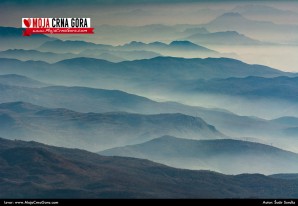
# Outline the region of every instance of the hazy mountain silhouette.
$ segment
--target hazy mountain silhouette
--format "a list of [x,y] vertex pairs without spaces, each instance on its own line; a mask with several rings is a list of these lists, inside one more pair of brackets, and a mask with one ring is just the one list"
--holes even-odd
[[175,80],[178,84],[180,80],[192,80],[218,78],[241,77],[255,76],[264,77],[290,76],[295,74],[284,72],[260,65],[249,65],[237,60],[224,58],[190,59],[167,57],[157,57],[152,59],[128,61],[117,63],[113,63],[102,60],[87,58],[77,58],[61,61],[54,64],[49,64],[42,62],[35,62],[31,61],[23,62],[17,60],[7,59],[0,59],[0,63],[4,66],[0,69],[0,74],[15,74],[24,75],[41,81],[45,81],[53,84],[80,85],[104,88],[110,88],[113,80],[113,87],[118,88],[136,88],[136,84],[148,85],[150,87],[157,85],[162,89],[160,83],[164,83]]
[[115,49],[111,50],[92,49],[88,49],[79,53],[80,56],[87,57],[102,59],[112,62],[119,62],[124,60],[128,60],[130,61],[134,60],[149,59],[160,56],[162,55],[156,52],[139,50],[125,51]]
[[103,50],[97,49],[88,49],[84,50],[78,54],[70,53],[64,53],[44,52],[33,50],[14,49],[12,50],[8,50],[0,52],[0,58],[11,58],[20,60],[25,61],[31,60],[36,61],[42,61],[50,63],[53,63],[67,59],[77,58],[84,57],[90,57],[104,60],[112,62],[119,62],[127,60],[147,59],[155,57],[160,56],[160,54],[154,52],[146,51],[114,51],[102,49]]
[[207,44],[218,45],[257,45],[264,44],[263,42],[247,37],[246,36],[235,31],[226,31],[222,32],[204,33],[196,33],[184,38],[185,39],[189,40],[198,44],[209,45]]
[[266,21],[272,21],[278,23],[291,23],[292,20],[298,17],[298,13],[290,10],[285,10],[265,5],[259,5],[250,4],[246,5],[240,5],[231,10],[234,12],[240,13],[240,14],[250,18],[255,19]]
[[298,128],[298,119],[297,117],[293,117],[288,116],[284,117],[283,117],[272,120],[272,122],[273,122],[286,125],[289,126],[297,126]]
[[7,102],[22,101],[31,103],[52,108],[63,108],[63,107],[78,111],[93,111],[100,112],[123,111],[129,112],[143,109],[146,110],[147,106],[150,109],[154,107],[157,103],[146,98],[140,96],[134,95],[117,90],[109,90],[97,89],[82,87],[72,87],[54,86],[39,88],[32,88],[26,87],[12,86],[0,84],[1,98],[0,102]]
[[[189,106],[173,102],[158,102],[139,96],[115,90],[108,90],[80,87],[74,87],[54,86],[39,88],[34,88],[15,86],[11,85],[12,81],[8,79],[0,83],[0,88],[1,96],[0,103],[21,101],[52,108],[64,108],[84,113],[89,112],[103,113],[108,112],[125,112],[147,114],[174,113],[179,113],[202,118],[210,124],[215,126],[220,131],[229,136],[240,137],[253,137],[257,138],[266,137],[270,139],[269,143],[272,143],[272,137],[281,137],[283,130],[294,126],[280,123],[259,118],[238,115],[224,110],[212,109],[208,109],[200,107]],[[4,84],[9,80],[11,84]],[[281,138],[273,138],[277,141]],[[17,81],[15,85],[20,85]],[[31,83],[27,86],[32,86]],[[291,145],[294,145],[293,140]]]
[[232,10],[235,12],[237,12],[244,15],[270,15],[274,14],[277,15],[291,15],[298,14],[294,12],[289,10],[284,10],[269,6],[263,5],[259,5],[249,4],[247,5],[243,5],[237,6]]
[[80,57],[78,55],[70,53],[62,53],[64,54],[59,53],[47,52],[42,52],[35,50],[12,49],[11,49],[9,50],[8,50],[0,52],[0,57],[2,58],[17,59],[23,61],[33,60],[34,61],[42,61],[46,62],[51,63],[57,62],[62,60],[67,59],[78,57]]
[[102,42],[109,42],[115,44],[123,44],[127,42],[136,41],[148,42],[161,41],[166,41],[170,39],[177,39],[183,36],[181,33],[175,26],[171,26],[160,24],[152,24],[148,25],[136,26],[114,25],[103,25],[96,27],[96,30],[100,31],[101,37]]
[[261,77],[247,77],[245,78],[237,78],[217,79],[206,81],[195,81],[194,86],[195,90],[199,92],[220,94],[241,96],[247,98],[262,98],[279,99],[287,101],[298,101],[297,91],[298,93],[298,78],[296,77],[293,78],[287,77],[265,78]]
[[186,136],[195,139],[204,139],[225,138],[225,136],[216,130],[214,126],[208,125],[205,121],[198,117],[194,117],[181,114],[166,114],[146,115],[125,113],[121,112],[115,113],[80,113],[65,109],[50,109],[22,102],[15,102],[0,104],[0,121],[6,123],[0,126],[1,130],[0,135],[12,139],[21,137],[25,140],[33,140],[58,146],[81,148],[91,151],[97,151],[113,147],[139,143],[156,138],[156,137],[166,135]]
[[32,49],[37,47],[41,45],[46,42],[55,40],[57,39],[41,34],[37,35],[33,35],[29,37],[24,37],[22,34],[24,29],[21,28],[7,27],[0,26],[0,50],[15,49]]
[[81,41],[72,41],[68,40],[64,41],[60,40],[56,40],[54,41],[50,41],[46,42],[39,47],[38,46],[38,50],[46,52],[61,53],[66,53],[71,52],[69,53],[84,51],[82,50],[89,49],[109,49],[114,47],[110,45],[97,44],[89,42]]
[[[38,48],[39,51],[55,53],[61,58],[60,60],[73,58],[84,57],[88,57],[107,60],[107,61],[116,62],[127,60],[146,59],[155,57],[161,55],[155,52],[144,51],[139,48],[134,51],[127,51],[121,47],[114,46],[110,45],[98,44],[82,41],[72,41],[68,40],[64,41],[60,40],[55,41],[47,42],[42,45]],[[68,53],[76,53],[71,56],[67,57]]]
[[160,42],[154,42],[146,44],[141,42],[137,42],[133,41],[120,47],[121,49],[138,50],[151,50],[160,53],[160,52],[171,51],[191,52],[193,51],[202,52],[213,53],[217,53],[217,52],[193,43],[189,41],[174,41],[169,44],[167,44]]
[[297,171],[298,167],[297,164],[298,154],[286,151],[267,145],[257,143],[234,140],[190,140],[177,138],[168,136],[164,136],[141,144],[105,150],[99,154],[133,157],[147,159],[169,165],[174,167],[192,169],[204,169],[218,171],[224,173],[234,174],[245,173],[263,173],[267,174],[278,173],[291,173]]
[[[253,20],[243,17],[240,13],[234,12],[229,12],[231,13],[226,13],[218,17],[206,24],[200,26],[205,28],[212,32],[229,31],[236,31],[249,36],[253,38],[256,38],[260,40],[269,41],[273,41],[281,43],[282,42],[286,42],[292,39],[295,39],[295,36],[298,32],[298,27],[294,25],[282,24],[276,24],[269,21],[263,21]],[[286,34],[289,37],[286,40],[283,38]],[[274,36],[270,36],[271,33],[274,33]],[[271,15],[274,16],[274,14]]]
[[13,74],[8,74],[6,75],[0,75],[0,84],[8,85],[13,86],[28,87],[37,88],[50,86],[51,85],[32,79],[25,76]]
[[[143,53],[144,59],[151,58],[162,55],[169,56],[174,54],[177,56],[181,56],[192,53],[197,54],[197,56],[206,57],[219,55],[219,53],[207,48],[193,43],[188,41],[174,41],[169,44],[166,44],[158,41],[150,43],[146,43],[134,41],[120,46],[116,46],[97,44],[81,41],[67,41],[55,40],[57,41],[47,42],[39,47],[38,50],[43,51],[57,53],[64,53],[68,52],[73,53],[87,54],[85,50],[89,51],[86,57],[90,57],[99,58],[99,56],[104,53],[109,53],[121,57],[125,57],[125,55],[130,55],[129,60],[142,59],[135,53],[136,58],[132,58],[132,52],[138,52]],[[94,54],[89,50],[97,52]]]

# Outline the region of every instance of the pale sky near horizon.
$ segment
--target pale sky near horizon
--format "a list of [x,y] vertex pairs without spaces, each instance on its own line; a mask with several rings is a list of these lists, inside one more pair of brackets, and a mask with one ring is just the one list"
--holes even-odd
[[2,0],[0,3],[0,12],[1,16],[0,21],[0,26],[9,26],[20,27],[20,18],[25,17],[92,17],[94,26],[105,24],[118,25],[128,25],[165,24],[198,24],[205,23],[213,19],[218,14],[226,12],[239,5],[256,4],[273,6],[283,10],[289,10],[298,12],[298,2],[289,0],[280,2],[281,1],[265,0],[258,1],[232,0],[225,1],[211,0],[155,0],[124,0],[120,1],[102,0],[96,0],[86,1],[78,0],[74,1],[66,0],[62,1],[52,0],[40,0],[38,4],[33,0]]

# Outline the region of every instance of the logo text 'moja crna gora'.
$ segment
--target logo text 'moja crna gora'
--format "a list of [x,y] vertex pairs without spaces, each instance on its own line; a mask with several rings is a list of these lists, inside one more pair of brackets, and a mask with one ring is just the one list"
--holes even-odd
[[32,34],[94,34],[94,28],[91,28],[91,19],[89,18],[22,18],[22,28],[26,28],[23,32],[23,36],[29,36]]

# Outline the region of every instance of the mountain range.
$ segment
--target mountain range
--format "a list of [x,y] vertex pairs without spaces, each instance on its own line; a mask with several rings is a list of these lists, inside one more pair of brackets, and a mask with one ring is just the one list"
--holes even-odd
[[192,171],[172,168],[145,160],[121,157],[107,157],[77,149],[68,149],[60,147],[55,147],[34,142],[25,142],[17,140],[13,141],[0,138],[0,153],[1,189],[0,198],[297,198],[298,180],[288,180],[270,177],[258,174],[245,174],[233,176],[207,171]]
[[[231,31],[236,31],[248,36],[259,40],[263,40],[267,42],[274,41],[278,43],[287,43],[287,41],[295,39],[295,35],[298,31],[298,26],[289,24],[276,24],[269,21],[264,21],[248,19],[237,12],[229,12],[219,16],[206,24],[199,26],[205,28],[212,32]],[[283,39],[282,36],[285,36],[285,33],[288,39]],[[273,32],[275,35],[270,36]]]
[[27,61],[31,60],[36,61],[42,61],[46,62],[51,63],[57,62],[66,59],[68,59],[77,57],[77,55],[70,53],[62,53],[64,54],[49,52],[43,52],[35,50],[14,49],[9,49],[9,50],[2,51],[0,52],[0,56],[1,58],[16,59],[23,61]]
[[177,138],[169,136],[164,136],[144,143],[111,149],[101,152],[98,154],[113,156],[123,156],[147,159],[172,166],[177,168],[196,169],[194,170],[205,169],[215,171],[227,174],[256,173],[268,174],[277,173],[292,173],[298,170],[297,164],[298,154],[286,151],[267,145],[251,142],[227,139],[219,140],[193,140]]
[[[221,54],[215,51],[185,40],[181,41],[173,41],[168,44],[156,41],[157,42],[147,43],[133,41],[123,45],[115,46],[104,44],[97,44],[84,41],[58,40],[60,39],[49,38],[47,41],[46,39],[40,44],[29,47],[31,49],[23,49],[27,47],[21,47],[11,48],[6,50],[4,46],[0,53],[0,57],[5,58],[15,58],[21,60],[28,60],[45,61],[51,63],[66,59],[82,57],[88,57],[107,60],[114,62],[129,60],[147,59],[159,56],[169,56],[174,55],[180,57],[212,57],[231,56],[227,54]],[[8,29],[14,29],[19,30],[16,28],[7,28]],[[0,27],[4,30],[6,28]]]
[[13,50],[6,50],[0,52],[0,57],[2,58],[17,59],[23,61],[27,61],[31,60],[36,61],[43,61],[49,63],[53,63],[67,59],[77,58],[82,57],[91,57],[108,61],[113,62],[119,62],[129,60],[148,59],[156,57],[161,55],[157,53],[148,51],[113,51],[109,50],[91,49],[87,49],[77,54],[71,53],[61,53],[47,52],[43,52],[36,50],[11,49]]
[[[27,78],[23,76],[26,81],[20,81],[19,78],[15,81],[8,75],[4,75],[0,77],[0,90],[1,94],[0,103],[13,102],[26,102],[48,108],[64,108],[83,113],[101,113],[114,112],[119,113],[124,112],[144,114],[162,114],[169,113],[173,114],[178,113],[184,114],[192,117],[190,118],[200,117],[209,124],[213,125],[221,132],[227,135],[236,138],[244,138],[248,139],[252,138],[255,141],[271,144],[273,143],[283,148],[288,148],[292,145],[289,150],[295,151],[296,140],[288,133],[284,133],[288,129],[298,127],[294,122],[269,121],[264,119],[248,116],[240,116],[225,110],[213,108],[213,109],[185,105],[173,102],[158,102],[139,96],[116,90],[107,90],[83,87],[48,86],[46,83],[43,88],[41,85],[35,85],[31,83],[32,79]],[[156,134],[160,136],[167,133],[158,133]],[[63,110],[60,110],[61,114],[63,114]],[[181,130],[179,134],[184,134]],[[34,129],[39,131],[38,127]],[[25,121],[26,125],[29,122]],[[2,121],[9,121],[7,119]]]
[[[114,45],[119,45],[134,41],[143,42],[153,42],[157,41],[166,42],[170,42],[174,40],[186,38],[188,32],[197,28],[204,28],[211,32],[219,32],[234,31],[260,41],[279,43],[289,43],[293,41],[297,41],[297,27],[294,20],[298,15],[294,12],[283,10],[277,7],[276,8],[257,5],[241,5],[232,9],[218,12],[211,18],[205,20],[209,23],[199,24],[184,24],[172,25],[154,24],[138,26],[112,25],[101,25],[96,27],[96,30],[100,31],[99,35],[95,35],[88,38],[78,37],[77,39],[98,41]],[[283,37],[285,36],[289,37],[286,39]],[[254,8],[258,7],[258,11]]]
[[[52,84],[67,85],[88,86],[100,88],[110,88],[114,86],[114,88],[130,88],[130,89],[148,85],[150,87],[158,85],[159,89],[163,89],[162,84],[169,85],[174,78],[174,83],[184,80],[193,80],[218,78],[241,77],[255,76],[264,77],[293,76],[296,74],[284,72],[264,66],[258,65],[249,65],[237,60],[225,58],[188,59],[169,57],[156,57],[156,58],[115,63],[108,62],[103,60],[88,58],[77,58],[61,61],[53,64],[37,61],[28,61],[24,62],[17,60],[1,58],[0,62],[3,66],[0,70],[0,74],[10,74],[12,73],[22,75]],[[113,79],[113,84],[110,83]]]
[[88,57],[106,60],[111,62],[115,62],[115,63],[123,61],[129,61],[145,59],[150,59],[156,57],[161,56],[161,54],[151,51],[139,50],[125,51],[127,50],[116,50],[118,49],[112,50],[108,50],[92,49],[88,49],[79,53],[78,56],[84,57]]
[[217,54],[217,52],[209,49],[205,47],[200,46],[189,41],[173,41],[169,44],[167,44],[160,42],[154,42],[147,44],[140,42],[133,41],[120,47],[121,49],[126,50],[145,50],[152,51],[160,53],[167,54],[170,52],[201,52],[203,53],[212,55],[213,54]]
[[164,42],[166,41],[178,39],[183,36],[183,32],[179,29],[174,26],[159,24],[152,24],[148,25],[137,26],[115,25],[101,25],[96,27],[96,30],[100,31],[101,41],[103,42],[107,42],[111,44],[118,45],[133,41],[152,42],[156,41],[156,40]]
[[54,145],[67,147],[80,148],[92,151],[97,151],[109,148],[131,144],[139,143],[165,135],[183,135],[193,139],[207,139],[222,138],[226,137],[199,117],[194,117],[182,114],[166,114],[146,115],[125,113],[121,112],[107,113],[81,113],[65,109],[50,109],[22,102],[14,102],[0,104],[0,126],[1,130],[0,135],[10,139],[19,139],[20,137],[25,140],[32,140]]
[[[67,52],[71,53],[75,53],[81,56],[85,54],[87,58],[88,57],[100,58],[98,57],[104,53],[109,53],[121,57],[125,58],[126,54],[130,57],[126,59],[128,60],[142,59],[140,55],[143,53],[144,57],[151,58],[162,55],[167,56],[173,55],[183,57],[193,55],[196,57],[218,57],[222,55],[215,51],[202,46],[198,45],[186,40],[180,41],[173,41],[168,44],[162,42],[156,41],[157,42],[146,43],[134,41],[123,45],[116,46],[97,44],[81,41],[65,41],[57,40],[53,41],[47,42],[40,46],[37,50],[45,52],[59,53],[63,53]],[[132,58],[132,52],[140,52],[139,54],[135,54],[136,58]],[[87,50],[88,52],[84,51]]]
[[281,9],[276,7],[265,5],[247,4],[249,5],[241,5],[237,6],[230,11],[235,12],[242,14],[240,15],[242,15],[251,19],[267,21],[272,21],[276,23],[282,24],[283,23],[291,23],[293,24],[292,20],[298,17],[298,13],[294,11],[287,9]]

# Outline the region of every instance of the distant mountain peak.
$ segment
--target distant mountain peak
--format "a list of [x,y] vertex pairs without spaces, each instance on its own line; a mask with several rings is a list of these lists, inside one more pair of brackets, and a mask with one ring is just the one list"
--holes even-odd
[[181,41],[173,41],[168,45],[175,46],[182,46],[180,45],[187,46],[199,46],[189,41],[183,40]]
[[139,47],[141,48],[145,46],[167,46],[166,44],[158,41],[153,42],[149,43],[147,43],[136,41],[130,41],[132,42],[123,45],[122,47]]
[[182,138],[178,138],[174,136],[169,135],[166,135],[159,137],[152,140],[151,141],[151,142],[156,141],[173,141],[181,139]]
[[215,22],[219,22],[218,23],[222,22],[226,22],[227,21],[231,23],[235,22],[233,21],[239,22],[248,21],[248,19],[247,19],[240,14],[241,13],[235,12],[227,12],[229,13],[225,13],[217,17],[209,23]]
[[160,46],[164,46],[167,44],[157,41],[150,43],[147,45]]
[[227,12],[229,13],[225,13],[218,17],[219,18],[228,17],[231,18],[229,17],[238,18],[244,18],[240,13],[236,12]]
[[145,43],[136,41],[130,41],[132,42],[122,45],[125,46],[141,46],[145,45]]
[[212,52],[216,52],[216,51],[208,49],[208,48],[198,45],[190,41],[184,40],[180,40],[182,41],[172,41],[168,46],[176,49],[191,50],[201,51]]
[[111,62],[105,60],[93,58],[83,57],[79,57],[75,58],[67,59],[57,62],[59,64],[68,64],[70,63],[80,65],[87,63],[93,64],[94,63],[106,63],[113,64],[115,63]]
[[189,50],[197,50],[211,52],[216,52],[214,51],[186,40],[175,40],[177,41],[172,41],[172,42],[168,44],[161,42],[157,41],[149,43],[146,44],[146,43],[134,41],[131,42],[122,46],[124,48],[126,47],[130,49],[143,49],[156,50],[160,49],[165,50],[163,49],[169,50],[173,49],[178,50],[176,49]]
[[236,31],[222,31],[224,32],[219,32],[217,33],[228,34],[233,34],[242,35]]

